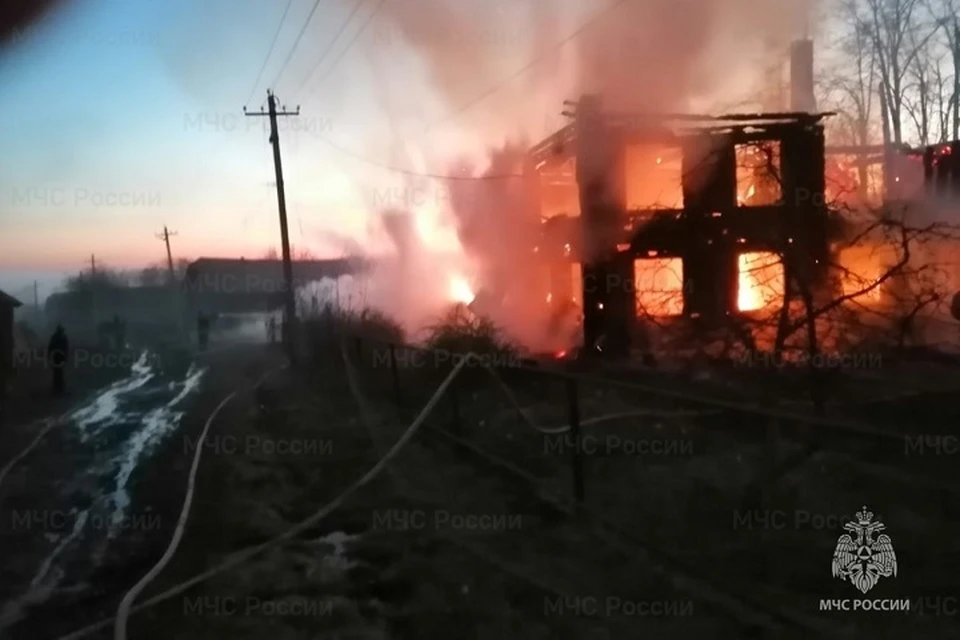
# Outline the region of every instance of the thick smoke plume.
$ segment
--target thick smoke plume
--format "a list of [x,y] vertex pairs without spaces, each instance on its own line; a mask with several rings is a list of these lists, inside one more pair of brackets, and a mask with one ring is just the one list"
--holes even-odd
[[[605,107],[618,110],[687,112],[693,109],[723,110],[759,102],[757,82],[770,77],[769,66],[784,61],[791,40],[802,34],[812,11],[812,0],[628,0],[624,1],[494,0],[473,3],[454,0],[391,0],[383,4],[372,27],[375,36],[367,41],[368,52],[382,74],[390,72],[399,48],[416,53],[432,93],[454,117],[437,125],[439,131],[460,133],[464,148],[435,148],[437,138],[423,137],[407,145],[407,151],[434,162],[427,171],[445,174],[470,172],[479,180],[435,182],[435,191],[447,193],[442,208],[456,227],[462,253],[481,268],[471,274],[477,286],[526,286],[518,276],[531,273],[539,219],[522,180],[501,177],[521,173],[526,149],[567,122],[560,115],[563,101],[588,92],[603,94]],[[495,319],[532,347],[535,336],[542,335],[547,315],[540,291],[528,291],[528,308]],[[416,242],[417,233],[395,228],[395,214],[382,217],[400,254],[428,251],[430,242]],[[447,266],[439,265],[429,280],[442,283]],[[777,42],[782,60],[769,60],[770,42]],[[422,283],[404,274],[406,286],[423,289]],[[472,142],[480,139],[488,150],[478,155]],[[591,23],[575,38],[563,40],[587,22]],[[536,58],[537,63],[518,75],[517,71]],[[417,207],[410,208],[412,217],[424,215]],[[388,112],[391,98],[380,98]]]

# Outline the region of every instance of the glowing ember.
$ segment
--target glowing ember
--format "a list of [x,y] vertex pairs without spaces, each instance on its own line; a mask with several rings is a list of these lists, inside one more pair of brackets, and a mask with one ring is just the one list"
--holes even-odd
[[739,273],[738,290],[738,310],[743,311],[751,311],[763,308],[782,297],[784,289],[784,279],[783,266],[777,254],[765,252],[741,253],[738,258]]
[[454,276],[450,278],[449,293],[452,301],[469,305],[475,300],[476,296],[467,280],[462,276]]
[[565,350],[561,350],[557,352],[556,351],[555,356],[557,359],[561,359],[565,357],[567,353],[567,351]]

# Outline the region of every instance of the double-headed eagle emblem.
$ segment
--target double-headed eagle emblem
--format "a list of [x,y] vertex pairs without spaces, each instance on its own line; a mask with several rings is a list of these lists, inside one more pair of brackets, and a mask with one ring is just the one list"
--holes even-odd
[[879,521],[873,521],[874,514],[865,506],[856,515],[857,520],[844,524],[844,529],[856,535],[853,539],[848,533],[840,536],[832,559],[832,575],[843,580],[847,579],[864,594],[874,587],[881,577],[895,577],[897,573],[897,561],[890,537],[883,533],[874,538],[874,534],[886,529],[885,525]]

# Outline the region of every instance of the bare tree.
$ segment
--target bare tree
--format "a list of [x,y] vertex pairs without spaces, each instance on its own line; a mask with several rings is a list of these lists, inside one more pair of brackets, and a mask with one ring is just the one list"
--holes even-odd
[[941,135],[943,140],[960,138],[960,74],[956,73],[960,66],[960,21],[957,16],[960,11],[960,0],[926,0],[928,10],[934,22],[942,31],[946,49],[953,73],[943,79],[941,85],[941,91],[949,87],[948,97],[945,102],[949,112],[949,117],[941,110],[945,121],[950,121],[949,129],[945,126]]
[[143,269],[139,272],[137,280],[139,285],[145,287],[152,287],[164,285],[168,278],[168,269],[159,265],[152,265]]
[[946,63],[946,55],[941,55],[937,59],[932,70],[932,90],[933,94],[932,105],[935,122],[939,132],[937,141],[941,143],[946,142],[950,139],[952,129],[951,120],[954,108],[953,86],[956,74],[951,72]]
[[130,282],[128,274],[122,271],[101,266],[94,272],[88,271],[81,271],[78,275],[67,277],[63,285],[67,291],[87,292],[94,291],[99,291],[129,286]]
[[297,261],[308,261],[315,260],[316,258],[312,251],[307,247],[301,247],[291,246],[291,252],[292,260]]
[[928,15],[922,9],[921,0],[854,0],[850,5],[853,19],[869,36],[873,47],[880,79],[879,88],[886,106],[886,117],[890,128],[892,144],[902,144],[904,140],[903,127],[906,96],[910,83],[909,71],[915,67],[917,58],[929,41],[936,33],[940,23],[926,19]]
[[919,143],[924,146],[946,138],[942,124],[945,120],[949,109],[944,91],[946,82],[943,62],[948,52],[936,35],[936,30],[918,35],[918,29],[911,29],[906,36],[907,46],[916,52],[906,72],[903,100],[903,107],[915,127]]
[[[137,284],[147,287],[152,286],[163,286],[169,284],[170,278],[170,269],[168,263],[164,262],[158,262],[142,269],[136,273],[134,279]],[[173,278],[175,282],[182,282],[186,275],[186,271],[191,261],[186,258],[180,258],[175,261],[173,267]]]
[[877,59],[868,30],[863,22],[857,18],[856,7],[856,0],[848,0],[841,6],[844,16],[850,17],[849,31],[844,35],[839,43],[839,48],[845,59],[847,72],[841,72],[835,78],[833,85],[839,94],[839,122],[848,135],[844,136],[851,144],[865,146],[870,144],[873,139],[871,125],[875,114],[874,95],[878,76]]
[[[866,150],[879,139],[876,89],[879,78],[877,58],[870,33],[858,13],[858,0],[845,0],[836,7],[835,22],[841,30],[831,47],[839,56],[833,67],[822,71],[818,83],[818,103],[838,115],[826,122],[827,136],[833,146],[860,148],[860,153],[828,158],[829,190],[836,191],[855,192],[859,202],[867,202],[875,193],[871,188],[874,184],[870,169],[876,161]],[[846,176],[848,161],[856,172],[855,185],[847,184]]]
[[[316,258],[312,251],[307,247],[300,247],[291,245],[290,250],[291,260],[296,261],[304,261],[315,260]],[[281,258],[280,254],[275,247],[271,247],[263,254],[263,259],[270,260],[280,260]]]

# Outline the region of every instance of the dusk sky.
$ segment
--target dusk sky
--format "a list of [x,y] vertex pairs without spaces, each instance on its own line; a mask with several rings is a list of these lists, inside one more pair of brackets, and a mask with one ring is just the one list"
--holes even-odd
[[[137,268],[165,260],[164,244],[155,237],[165,225],[178,234],[173,239],[174,257],[231,256],[258,257],[279,242],[274,172],[265,118],[243,117],[242,106],[258,110],[270,86],[289,110],[300,104],[302,116],[280,120],[291,243],[323,257],[344,254],[344,237],[370,249],[377,240],[370,213],[374,207],[402,206],[411,189],[404,176],[356,158],[433,173],[448,174],[455,156],[482,160],[486,144],[497,144],[519,130],[542,137],[564,124],[561,101],[569,97],[571,82],[553,82],[550,90],[526,90],[522,67],[597,12],[598,5],[570,0],[543,1],[568,8],[555,36],[534,38],[510,12],[539,10],[528,3],[491,0],[477,9],[503,18],[493,30],[446,34],[460,48],[483,47],[497,54],[468,87],[479,103],[458,115],[450,95],[438,96],[421,57],[379,13],[354,43],[354,36],[381,0],[366,0],[318,69],[316,64],[355,6],[352,0],[321,0],[303,38],[284,65],[314,1],[294,0],[262,77],[254,88],[287,1],[235,0],[72,0],[0,48],[3,153],[0,159],[0,287],[16,291],[38,278],[46,285],[89,266],[90,255],[110,267]],[[438,218],[423,224],[439,245],[454,244],[452,229],[442,229]],[[435,203],[420,214],[437,217],[444,195],[418,196]],[[412,141],[397,151],[397,138]],[[554,65],[565,53],[557,48]]]
[[[74,0],[19,35],[0,52],[0,80],[4,117],[0,123],[5,152],[0,160],[3,286],[23,285],[36,274],[74,272],[88,265],[91,252],[106,266],[136,267],[165,258],[163,244],[154,236],[165,225],[178,232],[173,245],[175,256],[223,255],[256,257],[279,242],[274,172],[264,118],[243,117],[241,109],[249,97],[287,3],[250,0],[171,0],[159,3],[142,0]],[[444,105],[431,99],[414,56],[399,38],[387,43],[393,51],[387,80],[370,65],[370,41],[392,37],[375,19],[320,86],[323,77],[378,2],[367,0],[322,65],[305,84],[304,80],[354,6],[345,2],[323,0],[274,90],[290,110],[300,103],[302,116],[280,122],[291,241],[322,255],[342,251],[324,240],[327,229],[362,241],[368,202],[402,198],[403,183],[396,176],[332,149],[320,137],[360,155],[400,166],[369,142],[376,137],[389,141],[390,130],[375,83],[393,82],[407,94],[419,97],[408,113],[393,113],[402,132],[416,132],[444,113]],[[295,0],[248,109],[258,110],[314,3],[309,0]],[[450,138],[450,126],[430,137],[434,141]]]

